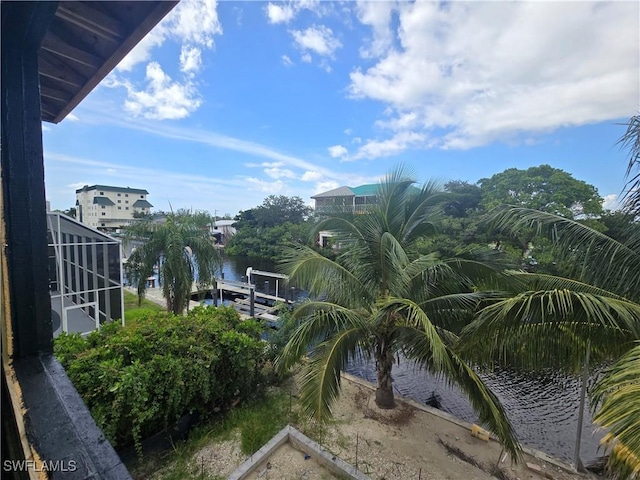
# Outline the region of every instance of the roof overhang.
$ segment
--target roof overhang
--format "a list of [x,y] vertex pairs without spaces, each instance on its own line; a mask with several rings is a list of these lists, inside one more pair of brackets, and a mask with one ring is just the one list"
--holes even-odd
[[157,1],[60,1],[58,7],[39,51],[39,70],[41,95],[42,121],[58,123],[66,117],[146,35],[178,2],[177,0]]

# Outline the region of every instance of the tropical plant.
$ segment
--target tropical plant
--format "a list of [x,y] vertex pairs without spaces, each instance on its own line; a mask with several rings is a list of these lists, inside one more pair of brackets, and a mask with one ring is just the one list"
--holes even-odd
[[147,278],[154,274],[154,267],[158,267],[159,280],[167,303],[167,310],[180,315],[188,304],[194,280],[202,287],[211,285],[217,272],[221,271],[221,258],[210,236],[207,222],[203,222],[203,212],[192,213],[183,211],[176,214],[170,212],[163,223],[148,221],[135,224],[127,229],[126,241],[142,242],[142,245],[133,250],[126,264],[125,270],[127,277],[137,288],[138,295],[140,302],[144,297],[147,287]]
[[241,398],[246,401],[260,394],[264,386],[260,371],[264,362],[264,345],[260,338],[263,327],[254,320],[241,321],[238,313],[232,307],[196,307],[186,316],[177,316],[164,312],[153,312],[137,321],[136,325],[124,328],[117,322],[113,322],[83,338],[78,334],[62,334],[54,340],[54,352],[108,439],[115,446],[124,446],[134,443],[140,452],[142,439],[163,429],[185,414],[197,412],[205,417],[217,410],[227,410]]
[[377,202],[366,214],[336,212],[315,224],[314,231],[331,230],[340,252],[334,262],[311,248],[299,245],[289,249],[283,267],[293,281],[309,290],[311,299],[299,305],[293,315],[300,323],[276,361],[276,367],[281,371],[289,368],[308,352],[310,357],[305,367],[301,387],[301,402],[308,415],[322,421],[330,417],[332,404],[340,393],[340,374],[349,360],[361,356],[375,359],[377,374],[376,404],[381,408],[395,407],[392,382],[392,364],[401,356],[445,377],[466,393],[483,423],[499,437],[508,451],[517,459],[519,449],[513,430],[499,401],[472,368],[453,349],[457,334],[470,318],[469,313],[492,295],[477,290],[478,280],[496,279],[496,269],[471,257],[441,260],[434,254],[419,254],[416,247],[418,241],[434,233],[443,193],[435,183],[427,183],[420,189],[400,168],[388,174],[378,187]]
[[552,239],[556,257],[570,266],[566,277],[518,272],[510,272],[514,287],[519,293],[487,306],[480,311],[476,320],[467,327],[460,338],[461,345],[478,362],[488,364],[495,362],[532,369],[563,366],[577,371],[589,353],[593,364],[607,362],[614,365],[607,369],[591,393],[596,422],[609,430],[604,445],[610,454],[609,467],[611,473],[622,478],[638,478],[640,472],[640,343],[640,225],[632,223],[614,239],[582,223],[541,211],[515,207],[502,207],[493,212],[492,222],[499,231],[516,234],[523,229],[534,229]]
[[631,118],[627,124],[627,129],[624,135],[620,138],[619,143],[622,147],[629,149],[629,162],[627,170],[627,183],[625,186],[624,208],[626,212],[635,216],[640,216],[640,115],[636,115]]

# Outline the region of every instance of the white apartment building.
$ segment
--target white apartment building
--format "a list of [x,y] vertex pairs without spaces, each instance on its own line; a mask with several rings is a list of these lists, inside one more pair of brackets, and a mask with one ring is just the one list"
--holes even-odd
[[148,214],[153,205],[148,202],[146,198],[148,194],[147,190],[111,186],[99,185],[85,186],[76,191],[76,219],[88,226],[95,228],[117,228],[121,226],[130,224],[134,217],[134,213],[141,213]]

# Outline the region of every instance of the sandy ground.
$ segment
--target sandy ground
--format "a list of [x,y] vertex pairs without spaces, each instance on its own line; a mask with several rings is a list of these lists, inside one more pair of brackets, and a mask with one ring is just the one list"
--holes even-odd
[[309,480],[339,480],[339,478],[332,474],[312,458],[305,459],[305,454],[287,443],[282,445],[267,459],[260,464],[247,478],[249,480],[298,480],[302,479]]
[[[381,410],[375,406],[374,391],[365,381],[345,379],[342,383],[342,393],[334,409],[334,423],[323,430],[308,424],[293,425],[328,450],[354,466],[374,480],[410,479],[461,480],[501,478],[515,480],[554,479],[558,480],[585,479],[584,475],[573,474],[555,465],[528,454],[517,465],[503,454],[499,443],[493,440],[485,441],[472,436],[469,428],[463,426],[428,412],[429,407],[416,408],[411,402],[398,401],[395,410]],[[238,438],[229,441],[210,444],[195,454],[193,460],[198,465],[202,463],[212,474],[226,477],[247,458],[240,451]],[[294,450],[277,460],[278,469],[296,472],[305,465],[302,453]],[[290,478],[324,478],[318,473],[315,477],[302,471]],[[259,468],[265,478],[266,461]],[[295,381],[288,387],[296,394]],[[276,461],[269,459],[274,467]],[[275,478],[272,473],[268,478]]]

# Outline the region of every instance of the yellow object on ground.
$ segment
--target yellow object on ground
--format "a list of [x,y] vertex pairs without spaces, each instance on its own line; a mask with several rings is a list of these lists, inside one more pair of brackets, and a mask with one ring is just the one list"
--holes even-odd
[[471,435],[475,437],[479,438],[483,440],[488,441],[490,437],[490,433],[486,430],[475,424],[473,424],[471,430]]

